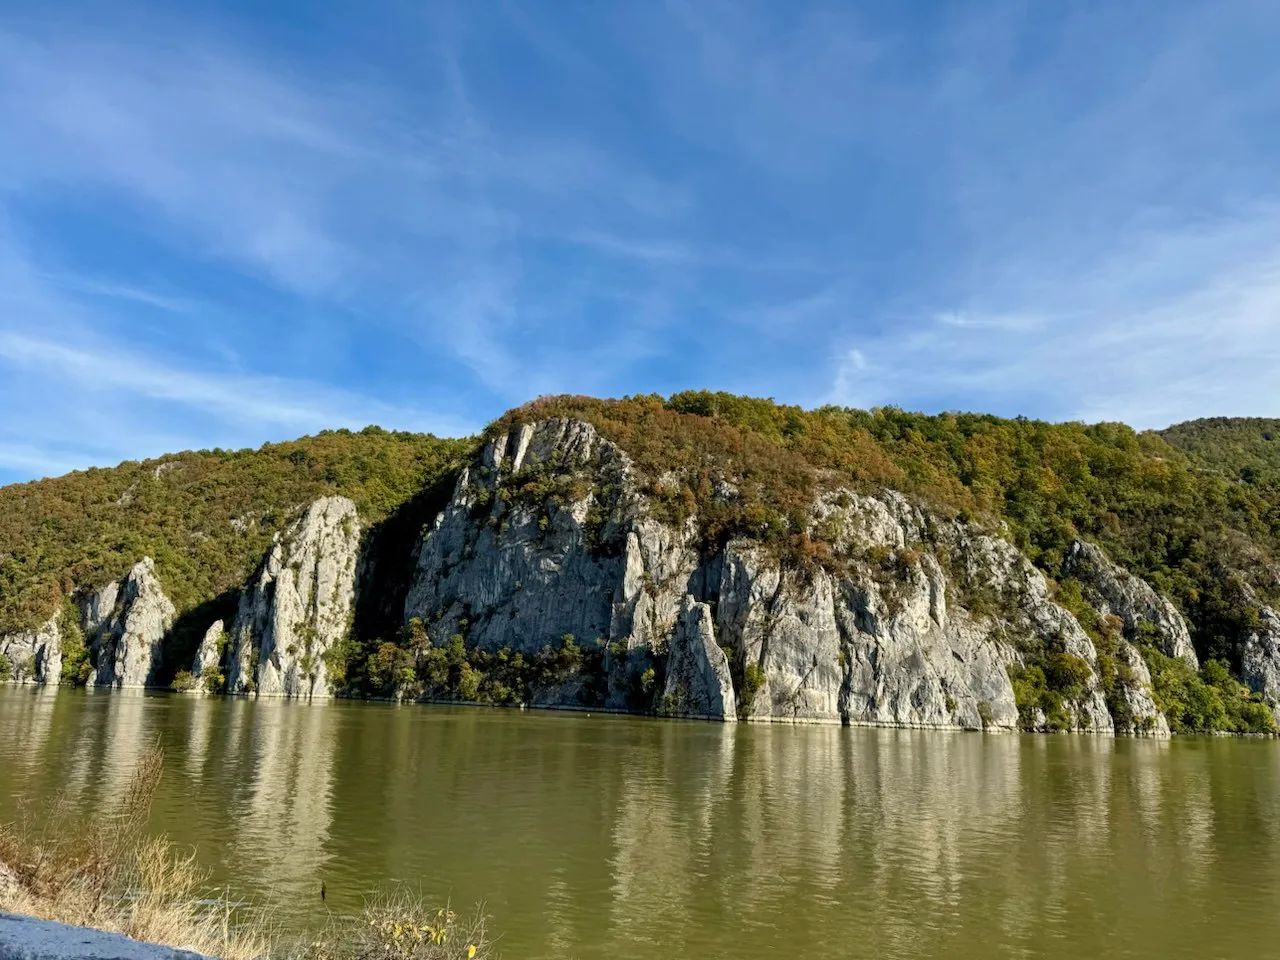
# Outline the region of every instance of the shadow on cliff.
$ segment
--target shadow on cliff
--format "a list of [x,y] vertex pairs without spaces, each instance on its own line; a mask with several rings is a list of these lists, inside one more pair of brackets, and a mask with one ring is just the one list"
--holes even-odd
[[236,613],[241,588],[231,588],[179,615],[164,640],[164,651],[161,664],[155,669],[154,686],[168,687],[172,682],[175,674],[180,670],[190,670],[197,650],[206,632],[215,621],[221,619],[229,630]]
[[[352,639],[362,652],[383,639],[394,640],[403,623],[404,604],[416,569],[416,553],[423,533],[448,504],[456,484],[457,471],[451,471],[404,503],[381,521],[369,528],[363,539],[357,569],[356,592]],[[354,663],[363,663],[366,657],[356,656]],[[360,677],[350,677],[348,683],[359,683]]]

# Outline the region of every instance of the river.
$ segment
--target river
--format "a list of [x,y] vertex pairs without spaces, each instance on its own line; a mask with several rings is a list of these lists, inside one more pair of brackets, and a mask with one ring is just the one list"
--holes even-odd
[[153,812],[152,828],[196,849],[215,880],[241,895],[270,901],[277,921],[296,930],[359,906],[370,888],[395,880],[460,906],[485,900],[506,958],[872,958],[1265,957],[1280,951],[1280,741],[1204,738],[1164,741],[684,722],[561,713],[353,703],[311,704],[0,687],[0,821],[14,818],[18,795],[45,799],[62,790],[87,814],[118,799],[135,758],[157,737],[166,749],[166,770]]

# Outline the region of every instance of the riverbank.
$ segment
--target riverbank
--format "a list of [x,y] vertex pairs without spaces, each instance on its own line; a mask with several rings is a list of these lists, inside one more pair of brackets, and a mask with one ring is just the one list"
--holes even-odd
[[[110,813],[78,817],[64,796],[37,812],[28,800],[18,821],[0,826],[0,913],[34,921],[26,926],[9,922],[0,933],[0,958],[7,939],[35,938],[34,952],[15,955],[48,957],[89,955],[74,929],[157,945],[196,955],[232,960],[342,960],[349,958],[412,960],[481,960],[495,956],[482,908],[461,915],[448,906],[432,907],[408,890],[400,889],[371,898],[358,916],[331,917],[325,928],[304,936],[284,936],[272,925],[269,910],[232,900],[225,891],[211,891],[194,851],[183,851],[166,838],[147,835],[151,804],[163,772],[163,750],[155,745],[139,758],[119,804]],[[94,954],[159,959],[159,954],[137,952]],[[115,943],[117,938],[107,937],[99,946]]]

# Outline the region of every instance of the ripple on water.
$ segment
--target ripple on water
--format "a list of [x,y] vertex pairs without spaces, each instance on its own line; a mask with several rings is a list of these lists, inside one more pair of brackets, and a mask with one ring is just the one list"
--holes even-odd
[[1269,741],[1175,740],[1171,742],[653,721],[639,718],[371,704],[301,704],[0,688],[0,819],[12,816],[18,795],[66,792],[88,813],[119,798],[131,762],[158,736],[169,755],[152,827],[194,845],[219,882],[273,904],[277,919],[298,927],[357,908],[369,889],[393,878],[460,905],[486,899],[508,956],[602,958],[699,957],[741,960],[783,956],[1021,958],[1082,956],[1183,957],[1269,955],[1280,936],[1280,744]]

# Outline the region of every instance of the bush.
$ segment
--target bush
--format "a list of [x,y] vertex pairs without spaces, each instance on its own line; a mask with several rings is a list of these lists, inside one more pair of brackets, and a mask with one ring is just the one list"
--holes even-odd
[[203,672],[201,680],[204,691],[210,694],[222,694],[226,692],[227,686],[227,679],[223,671],[217,667],[209,667]]
[[40,818],[32,817],[28,805],[20,822],[0,825],[0,909],[64,923],[122,933],[132,938],[233,960],[490,960],[495,952],[482,906],[464,916],[448,907],[432,908],[402,888],[371,897],[360,916],[336,918],[323,931],[295,942],[279,938],[266,911],[235,901],[210,887],[193,854],[176,851],[166,839],[146,834],[152,800],[163,773],[163,753],[158,744],[146,752],[135,767],[121,803],[78,821],[66,796],[57,797]]
[[13,665],[9,657],[4,654],[0,654],[0,682],[7,682],[11,680],[13,676]]
[[1069,700],[1079,700],[1084,694],[1093,675],[1092,669],[1086,661],[1075,655],[1063,653],[1050,653],[1044,660],[1044,676],[1049,689],[1056,691]]
[[89,651],[84,641],[84,637],[80,625],[80,615],[79,610],[71,599],[67,597],[59,611],[57,624],[59,632],[62,664],[59,680],[61,684],[72,686],[84,686],[92,673]]
[[433,909],[418,895],[402,889],[370,898],[361,917],[340,919],[300,952],[297,960],[487,960],[495,956],[494,943],[487,930],[487,919],[481,905],[468,915],[460,916],[447,905]]
[[171,685],[172,690],[179,693],[192,692],[196,687],[196,682],[192,672],[185,670],[180,670],[175,675]]
[[749,715],[757,695],[764,685],[767,678],[763,667],[755,661],[750,661],[745,664],[743,672],[742,690],[738,700],[738,708],[740,715],[745,716]]
[[369,679],[374,691],[383,696],[416,696],[420,688],[417,678],[415,658],[413,652],[390,642],[383,642],[378,644],[373,655],[369,659],[367,669]]
[[656,670],[651,666],[645,669],[641,674],[640,679],[640,685],[642,690],[645,695],[652,695],[656,684]]
[[1026,665],[1009,665],[1008,671],[1019,713],[1019,724],[1023,729],[1032,730],[1037,728],[1038,712],[1043,714],[1045,727],[1052,731],[1069,730],[1072,724],[1072,705],[1084,696],[1093,675],[1088,663],[1076,656],[1059,651],[1030,651]]
[[1175,733],[1207,733],[1218,731],[1241,733],[1275,733],[1277,729],[1274,714],[1259,696],[1234,679],[1225,663],[1215,660],[1208,660],[1198,673],[1184,660],[1167,656],[1151,646],[1143,646],[1142,653],[1152,677],[1154,698]]

